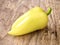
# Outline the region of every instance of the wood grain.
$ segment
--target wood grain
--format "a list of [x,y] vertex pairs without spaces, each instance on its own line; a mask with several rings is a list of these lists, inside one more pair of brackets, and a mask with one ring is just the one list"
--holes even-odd
[[[60,45],[60,0],[0,0],[0,45]],[[51,7],[52,8],[52,12],[51,15],[47,16],[49,17],[49,21],[47,26],[48,27],[39,31],[36,31],[32,33],[27,34],[22,36],[14,37],[7,34],[7,33],[11,28],[11,26],[16,19],[24,13],[33,7],[36,7],[34,6],[39,6],[43,8],[45,10],[47,10],[48,7]]]

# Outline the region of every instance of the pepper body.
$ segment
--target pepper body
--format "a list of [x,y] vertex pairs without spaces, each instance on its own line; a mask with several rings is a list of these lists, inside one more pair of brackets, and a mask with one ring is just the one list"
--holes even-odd
[[48,17],[45,11],[39,7],[36,7],[29,10],[29,11],[25,13],[21,16],[14,22],[12,26],[11,31],[8,32],[8,34],[16,36],[18,35],[22,35],[35,31],[39,29],[42,29],[46,27],[48,22]]

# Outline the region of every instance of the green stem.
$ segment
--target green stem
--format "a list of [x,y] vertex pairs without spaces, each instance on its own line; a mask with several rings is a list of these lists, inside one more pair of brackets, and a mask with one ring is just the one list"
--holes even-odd
[[47,12],[46,12],[48,16],[51,12],[53,10],[50,8],[48,8]]

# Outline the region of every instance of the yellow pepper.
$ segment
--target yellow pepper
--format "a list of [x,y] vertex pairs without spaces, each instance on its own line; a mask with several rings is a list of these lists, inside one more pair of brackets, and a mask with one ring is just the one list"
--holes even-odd
[[51,12],[51,8],[50,7],[46,13],[42,8],[41,8],[37,6],[31,9],[27,12],[25,13],[16,20],[13,24],[11,28],[11,29],[12,30],[7,33],[14,36],[21,35],[23,35],[37,30],[40,29],[42,29],[46,27],[48,22],[48,16]]

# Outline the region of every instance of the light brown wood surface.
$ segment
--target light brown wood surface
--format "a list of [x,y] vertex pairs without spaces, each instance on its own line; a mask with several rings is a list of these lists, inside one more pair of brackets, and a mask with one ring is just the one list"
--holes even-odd
[[[60,45],[60,0],[0,0],[0,45]],[[25,35],[16,37],[8,35],[7,33],[11,28],[11,26],[16,19],[24,13],[33,7],[35,7],[36,6],[40,6],[41,7],[46,11],[48,7],[51,7],[52,8],[52,12],[51,15],[47,16],[49,17],[49,21],[47,26],[48,27],[39,31],[36,31],[32,33]]]

